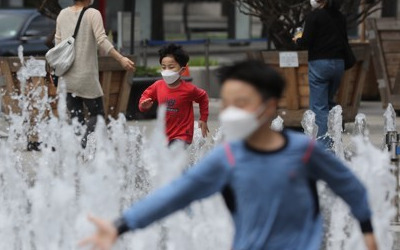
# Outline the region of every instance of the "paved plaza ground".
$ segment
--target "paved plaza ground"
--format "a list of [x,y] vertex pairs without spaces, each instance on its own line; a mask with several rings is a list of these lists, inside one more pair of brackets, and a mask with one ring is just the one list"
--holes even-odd
[[[359,113],[363,113],[366,115],[368,127],[370,135],[369,136],[372,143],[376,146],[380,148],[383,144],[384,132],[384,122],[383,115],[385,110],[382,106],[381,102],[361,102],[359,110]],[[220,105],[218,99],[210,99],[210,111],[209,122],[208,122],[211,134],[212,136],[218,127],[218,114]],[[350,123],[347,123],[343,132],[343,141],[346,145],[350,141],[353,130],[354,124]],[[127,122],[131,125],[135,125],[144,126],[151,128],[153,127],[153,120],[146,120],[144,121],[131,121]],[[397,119],[397,126],[399,132],[400,130],[400,116]],[[195,105],[195,114],[198,118],[198,107],[199,106]],[[149,128],[148,131],[152,131]]]

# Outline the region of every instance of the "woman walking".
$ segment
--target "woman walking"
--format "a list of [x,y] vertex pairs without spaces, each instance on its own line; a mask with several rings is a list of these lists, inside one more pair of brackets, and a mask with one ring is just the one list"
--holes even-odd
[[[76,117],[81,124],[85,124],[83,109],[84,104],[87,108],[89,117],[87,124],[87,129],[81,143],[84,149],[86,146],[88,134],[94,131],[98,116],[104,116],[103,98],[103,92],[99,80],[98,57],[98,48],[118,61],[125,70],[134,70],[134,63],[116,51],[113,46],[108,40],[104,29],[103,22],[100,12],[94,8],[90,8],[84,13],[75,43],[75,60],[69,71],[62,76],[66,86],[67,98],[67,106],[72,118]],[[77,21],[82,10],[93,4],[94,0],[75,0],[73,5],[62,10],[57,18],[57,22],[55,40],[56,44],[72,35],[74,32]]]

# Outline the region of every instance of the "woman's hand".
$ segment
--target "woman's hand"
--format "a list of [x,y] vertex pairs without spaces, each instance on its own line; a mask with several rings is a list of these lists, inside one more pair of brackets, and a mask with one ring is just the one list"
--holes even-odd
[[151,98],[148,98],[144,100],[140,103],[140,107],[145,110],[146,110],[150,109],[153,105],[154,102],[153,101]]
[[135,71],[135,63],[128,58],[123,56],[122,56],[119,61],[121,65],[125,70],[130,71]]
[[128,58],[122,55],[114,48],[112,48],[109,53],[109,55],[115,59],[117,61],[118,61],[123,68],[128,71],[135,71],[135,63]]
[[97,229],[96,233],[82,240],[79,244],[79,246],[85,246],[89,245],[92,246],[92,249],[106,250],[110,250],[117,239],[117,230],[114,225],[110,222],[102,219],[91,216],[87,218],[95,225]]
[[209,132],[209,131],[208,127],[207,122],[203,121],[200,120],[198,123],[198,127],[201,129],[203,138],[207,137],[207,136]]

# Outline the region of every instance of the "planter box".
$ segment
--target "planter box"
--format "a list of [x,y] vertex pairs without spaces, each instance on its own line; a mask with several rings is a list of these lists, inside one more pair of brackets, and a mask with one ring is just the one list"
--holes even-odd
[[369,101],[380,101],[380,91],[379,91],[377,79],[374,66],[373,65],[373,57],[371,56],[369,64],[369,69],[367,73],[366,81],[363,89],[362,96],[362,100]]
[[[279,104],[278,114],[284,119],[285,126],[292,127],[301,127],[301,122],[304,112],[309,109],[309,94],[308,71],[308,57],[306,51],[298,51],[299,61],[299,67],[295,68],[280,68],[279,63],[279,51],[259,51],[257,52],[249,52],[248,57],[252,59],[261,60],[274,68],[282,74],[286,80],[287,86],[284,94]],[[370,51],[368,44],[354,44],[352,47],[357,60],[356,66],[346,71],[343,77],[336,99],[337,104],[342,106],[343,110],[343,122],[352,122],[357,114],[364,84],[369,66]]]
[[216,74],[219,67],[217,66],[210,66],[209,69],[209,81],[207,78],[206,67],[194,66],[190,66],[190,76],[193,78],[192,83],[198,87],[208,92],[209,98],[219,98],[220,94],[220,86]]
[[[110,57],[105,56],[103,57],[99,57],[99,79],[104,92],[104,105],[106,117],[109,115],[116,118],[120,112],[125,114],[131,86],[130,83],[133,73],[124,70],[117,61]],[[21,94],[21,87],[16,75],[21,66],[19,58],[15,57],[0,57],[0,77],[4,83],[1,89],[4,94],[2,101],[2,105],[5,113],[9,113],[11,112],[18,113],[21,111],[18,105],[18,100],[12,97],[16,94]],[[37,88],[38,86],[47,87],[47,93],[42,92],[42,96],[47,95],[54,98],[56,97],[56,90],[55,86],[51,84],[48,78],[44,77],[36,77],[28,80],[28,88],[33,89]],[[53,114],[57,115],[57,104],[55,100],[51,105]],[[44,57],[38,57],[37,60],[44,60]],[[135,58],[131,57],[129,58],[132,60]],[[29,58],[25,58],[27,61]]]
[[[100,81],[104,94],[104,105],[106,118],[109,115],[117,119],[119,113],[126,113],[126,110],[129,98],[129,94],[131,90],[131,84],[133,73],[125,70],[119,63],[111,57],[107,56],[99,57],[99,73]],[[132,56],[128,56],[129,60],[135,61],[135,58]]]
[[381,18],[377,19],[367,19],[367,27],[371,48],[371,52],[374,56],[373,65],[375,69],[376,76],[378,80],[381,99],[383,107],[386,107],[388,103],[391,103],[396,111],[400,111],[400,76],[399,72],[400,58],[400,19],[392,18]]
[[[24,92],[26,95],[39,88],[41,89],[37,96],[33,97],[31,95],[27,96],[32,114],[35,115],[39,111],[32,108],[38,100],[35,99],[39,98],[41,99],[47,96],[51,98],[55,99],[56,95],[56,87],[52,85],[47,77],[31,77],[26,81],[26,85],[24,90],[21,89],[21,84],[17,78],[17,73],[22,65],[18,57],[0,57],[0,78],[2,82],[0,89],[2,94],[2,104],[1,102],[2,109],[1,111],[7,114],[14,113],[21,113],[21,110],[19,106],[19,95]],[[50,102],[51,110],[46,110],[44,116],[48,116],[49,112],[57,111],[57,105],[56,101]],[[44,60],[44,58],[35,58],[38,60]],[[26,61],[30,58],[27,57],[23,59]],[[42,117],[37,119],[37,120],[41,120]],[[33,120],[35,117],[31,117]]]
[[134,77],[131,83],[131,89],[128,104],[126,115],[127,119],[130,120],[154,119],[157,117],[157,109],[158,105],[155,101],[153,107],[149,111],[145,112],[140,112],[138,105],[139,105],[139,101],[143,92],[151,85],[156,81],[162,79],[161,77]]

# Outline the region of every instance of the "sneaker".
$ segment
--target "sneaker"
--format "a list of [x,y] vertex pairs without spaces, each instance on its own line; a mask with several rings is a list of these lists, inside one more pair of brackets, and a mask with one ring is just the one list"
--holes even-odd
[[40,147],[41,143],[41,142],[32,141],[28,141],[27,150],[30,151],[41,151]]

